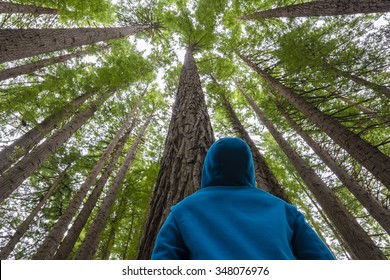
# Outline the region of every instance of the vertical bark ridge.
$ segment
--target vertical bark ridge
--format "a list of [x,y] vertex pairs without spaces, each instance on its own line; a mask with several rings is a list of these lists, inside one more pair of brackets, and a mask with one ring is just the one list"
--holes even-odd
[[170,207],[192,193],[200,188],[201,178],[201,173],[205,156],[208,149],[214,141],[213,133],[202,89],[197,67],[194,59],[192,47],[188,47],[181,72],[180,79],[167,136],[165,142],[165,147],[161,162],[160,169],[153,194],[148,217],[145,224],[143,237],[140,242],[138,259],[149,259],[154,246],[155,239],[162,224],[165,220],[170,211]]

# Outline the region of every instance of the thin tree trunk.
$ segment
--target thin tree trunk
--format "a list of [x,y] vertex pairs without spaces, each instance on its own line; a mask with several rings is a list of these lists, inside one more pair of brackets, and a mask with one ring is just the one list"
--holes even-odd
[[390,189],[390,158],[382,153],[379,149],[375,147],[349,130],[332,117],[323,113],[317,108],[289,88],[285,86],[243,55],[239,54],[240,57],[253,69],[262,77],[266,80],[268,84],[274,88],[291,104],[304,114],[311,121],[324,131],[328,136],[344,149],[369,171],[389,189]]
[[111,224],[109,237],[105,242],[104,246],[103,247],[103,251],[101,257],[101,259],[109,259],[110,253],[111,248],[114,243],[117,231],[120,223],[127,208],[128,202],[127,190],[129,189],[127,185],[121,193],[120,196],[121,197],[118,208],[118,211],[114,213],[114,217],[112,218],[111,219]]
[[83,50],[64,55],[44,59],[34,62],[0,71],[0,81],[6,80],[12,78],[14,78],[18,76],[35,72],[43,68],[59,63],[65,62],[74,58],[83,56],[89,53],[88,51]]
[[348,259],[352,258],[353,259],[359,259],[354,255],[350,255],[354,252],[353,251],[350,247],[347,242],[346,243],[340,234],[334,226],[329,220],[327,216],[325,215],[323,210],[319,207],[317,202],[313,199],[311,194],[307,190],[305,186],[298,181],[299,185],[315,207],[320,215],[322,217],[326,224],[333,233],[336,239],[339,241],[344,253],[347,257]]
[[130,229],[128,229],[128,234],[126,239],[126,243],[122,257],[123,260],[126,260],[127,258],[128,250],[131,238],[132,238],[134,225],[135,216],[136,214],[134,212],[134,203],[132,209],[131,213],[132,213],[130,225]]
[[114,170],[116,164],[122,152],[124,146],[131,132],[131,129],[129,129],[120,140],[113,153],[110,161],[108,165],[96,184],[95,188],[93,190],[88,199],[84,204],[82,209],[63,240],[53,259],[62,260],[68,259],[71,253],[75,243],[76,243],[82,230],[87,222],[89,217],[97,203],[100,196],[108,179]]
[[254,103],[253,99],[247,98],[248,95],[243,94],[255,112],[261,122],[266,126],[268,130],[294,166],[302,178],[308,188],[313,194],[320,205],[326,214],[338,230],[343,238],[348,244],[352,251],[352,255],[356,255],[360,259],[386,260],[387,259],[383,253],[375,244],[367,233],[363,229],[331,190],[314,171],[293,149],[264,114],[258,106]]
[[35,208],[23,222],[19,225],[14,234],[5,246],[1,250],[0,255],[0,259],[3,260],[7,259],[10,254],[13,250],[21,238],[26,232],[29,229],[30,225],[36,216],[43,206],[52,195],[59,185],[65,176],[68,169],[71,165],[68,165],[60,174],[56,180],[54,181],[52,185],[48,191]]
[[12,13],[12,14],[16,13],[27,14],[27,13],[39,15],[42,14],[57,14],[57,9],[47,8],[30,5],[21,4],[6,2],[0,1],[0,14],[3,13]]
[[358,200],[367,210],[372,216],[385,230],[390,235],[390,211],[386,209],[381,205],[379,201],[374,198],[369,191],[362,186],[345,170],[331,157],[331,155],[324,150],[310,137],[308,133],[303,130],[287,113],[281,106],[278,106],[281,113],[285,118],[292,128],[296,131],[321,159],[332,171],[339,179],[344,185]]
[[243,20],[255,20],[279,17],[299,17],[322,16],[331,16],[364,13],[381,13],[390,12],[390,2],[387,0],[324,0],[320,1],[316,1],[292,5],[258,12],[240,17]]
[[375,118],[380,122],[389,127],[390,127],[390,118],[388,115],[384,116],[380,116],[377,112],[358,103],[352,100],[346,98],[342,96],[337,96],[337,97],[349,105],[352,106],[356,107],[359,111],[365,114],[371,116],[369,117]]
[[377,112],[374,111],[366,107],[361,105],[354,101],[346,98],[342,96],[338,96],[336,97],[347,103],[348,105],[356,107],[359,111],[365,114],[375,116],[373,117],[377,117]]
[[[336,75],[340,75],[348,79],[353,81],[358,84],[362,85],[368,88],[372,89],[381,94],[389,98],[390,98],[390,88],[382,85],[380,85],[353,74],[347,71],[340,70],[335,67],[332,66],[327,63],[324,63],[325,67],[329,69],[335,73]],[[389,1],[389,5],[390,7],[390,3]]]
[[98,161],[71,201],[63,214],[56,223],[32,259],[52,259],[70,223],[74,217],[99,173],[100,173],[121,137],[124,132],[128,127],[135,114],[135,113],[143,95],[142,94],[134,106],[129,115],[128,118],[106,148]]
[[149,259],[151,255],[158,232],[169,213],[170,207],[192,193],[200,188],[203,163],[208,149],[214,141],[212,129],[202,89],[197,67],[193,55],[193,50],[191,46],[187,50],[183,66],[181,72],[180,79],[167,136],[165,142],[165,146],[160,169],[154,191],[148,217],[145,224],[144,233],[140,242],[138,259]]
[[0,63],[20,59],[37,55],[90,44],[102,41],[106,41],[111,39],[120,38],[139,33],[154,28],[152,25],[136,25],[135,26],[108,28],[85,28],[63,29],[0,29]]
[[[221,91],[220,95],[222,99],[222,103],[228,113],[229,117],[234,129],[246,143],[247,143],[251,150],[254,163],[256,178],[257,183],[260,188],[288,202],[289,202],[287,196],[281,186],[272,172],[269,167],[265,159],[256,146],[256,145],[240,121],[225,93]],[[213,76],[212,77],[215,83],[219,85]],[[237,82],[235,83],[239,86]]]
[[98,212],[91,225],[87,233],[85,238],[80,246],[76,252],[75,259],[81,260],[85,260],[91,259],[94,255],[97,249],[98,245],[98,239],[100,234],[104,229],[105,224],[111,208],[115,200],[116,195],[132,162],[134,159],[137,149],[137,148],[140,143],[145,132],[147,127],[152,119],[153,115],[151,115],[142,127],[138,133],[118,172],[101,205]]
[[87,93],[80,96],[71,101],[70,103],[61,108],[45,119],[40,123],[23,135],[17,139],[10,145],[6,147],[0,151],[0,174],[6,170],[19,159],[26,154],[45,137],[45,135],[51,132],[55,128],[57,124],[63,121],[67,118],[73,113],[89,98],[95,94],[95,92],[90,92],[92,93]]
[[101,258],[103,260],[108,260],[110,255],[110,250],[116,235],[116,229],[114,224],[112,224],[112,228],[110,229],[110,233],[108,238],[105,244]]
[[101,104],[111,96],[116,90],[109,90],[100,97],[87,108],[74,116],[64,127],[57,131],[49,138],[39,146],[32,151],[16,164],[5,172],[0,178],[0,202],[4,201],[11,193],[17,189],[20,184],[26,179],[51,155],[63,144],[83,125],[92,117]]

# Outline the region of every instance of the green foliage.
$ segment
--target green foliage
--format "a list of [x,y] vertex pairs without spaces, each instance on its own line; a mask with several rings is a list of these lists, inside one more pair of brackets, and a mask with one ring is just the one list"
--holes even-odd
[[108,0],[81,1],[75,0],[53,0],[49,1],[43,0],[16,0],[15,3],[28,4],[38,6],[58,9],[58,13],[60,16],[61,21],[65,23],[70,22],[74,22],[80,25],[90,25],[94,22],[98,23],[109,24],[113,23],[115,19],[114,14],[115,9],[113,4]]
[[[92,55],[47,68],[0,84],[0,148],[4,147],[48,116],[78,96],[88,92],[102,93],[109,89],[117,89],[115,94],[100,107],[94,116],[41,166],[0,208],[2,237],[12,233],[45,194],[62,169],[71,164],[60,185],[12,254],[11,258],[22,259],[30,258],[44,237],[67,206],[69,202],[127,116],[135,101],[147,87],[147,92],[136,116],[134,132],[152,111],[155,115],[112,209],[105,230],[101,236],[96,258],[123,259],[136,259],[139,242],[158,171],[174,97],[179,82],[181,67],[178,55],[189,46],[193,46],[216,138],[235,135],[220,99],[221,92],[227,96],[239,117],[294,205],[304,212],[309,222],[331,247],[339,259],[349,257],[293,166],[263,126],[258,122],[243,96],[237,89],[233,79],[237,79],[292,146],[316,171],[333,190],[386,253],[390,243],[389,238],[378,225],[280,116],[276,103],[282,104],[295,120],[386,207],[390,206],[389,191],[344,151],[272,89],[237,56],[236,52],[240,51],[320,109],[380,149],[385,155],[390,155],[389,135],[390,101],[374,89],[359,85],[335,72],[332,66],[381,85],[390,86],[390,60],[388,52],[389,17],[385,15],[353,16],[332,18],[272,19],[266,21],[248,22],[237,20],[240,16],[256,11],[305,1],[280,0],[276,1],[205,0],[191,1],[184,0],[118,1],[114,4],[107,0],[89,1],[63,0],[14,1],[59,9],[59,23],[54,19],[38,21],[36,17],[28,16],[4,22],[13,28],[61,26],[69,28],[106,25],[115,26],[142,23],[152,23],[162,28],[138,36],[110,41],[108,49],[98,52],[99,45],[88,46]],[[97,209],[95,208],[75,247],[79,246]],[[373,113],[364,113],[359,106],[363,106]],[[3,70],[15,63],[0,65]],[[219,85],[213,82],[209,75],[214,75]],[[56,125],[63,126],[68,119]],[[80,110],[89,106],[88,102]]]

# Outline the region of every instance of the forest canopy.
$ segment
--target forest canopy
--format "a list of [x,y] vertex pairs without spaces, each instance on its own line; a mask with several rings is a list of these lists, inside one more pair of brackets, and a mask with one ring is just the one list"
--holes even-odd
[[376,0],[367,6],[366,1],[248,0],[105,0],[87,1],[65,0],[13,0],[0,3],[0,259],[148,259],[157,233],[171,206],[199,189],[203,160],[209,146],[219,137],[240,137],[249,144],[255,162],[257,186],[296,206],[338,259],[390,259],[390,1]]

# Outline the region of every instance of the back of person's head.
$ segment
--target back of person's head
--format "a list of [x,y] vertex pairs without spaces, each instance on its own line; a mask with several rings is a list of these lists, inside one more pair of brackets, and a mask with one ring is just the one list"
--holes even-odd
[[242,140],[238,138],[221,138],[212,145],[208,151],[205,160],[202,173],[202,187],[217,186],[256,186],[254,169],[252,155],[249,146]]

